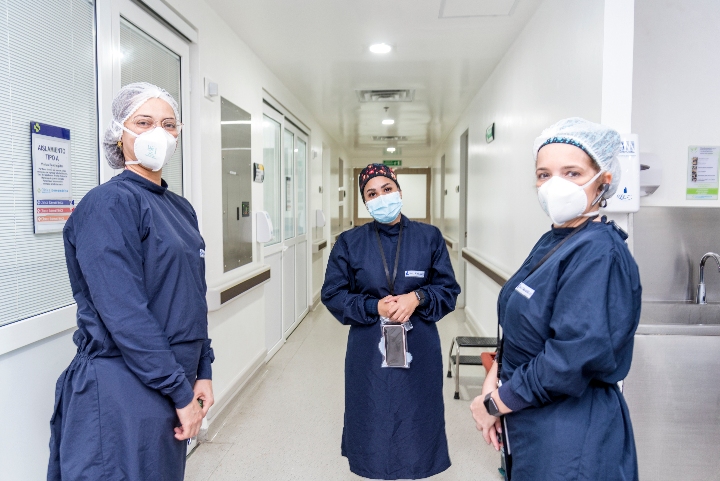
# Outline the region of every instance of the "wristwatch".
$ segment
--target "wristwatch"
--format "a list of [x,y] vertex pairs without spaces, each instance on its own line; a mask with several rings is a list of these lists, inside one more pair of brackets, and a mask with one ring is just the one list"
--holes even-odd
[[492,398],[492,393],[488,393],[483,402],[486,408],[487,412],[491,415],[496,417],[500,417],[501,415],[497,406],[495,402]]
[[421,290],[415,290],[414,292],[417,299],[418,299],[419,305],[420,306],[422,306],[424,304],[425,300],[425,295],[423,291]]

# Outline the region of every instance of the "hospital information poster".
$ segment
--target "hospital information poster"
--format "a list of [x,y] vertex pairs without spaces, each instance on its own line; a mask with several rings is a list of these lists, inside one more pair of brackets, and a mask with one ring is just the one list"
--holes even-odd
[[686,198],[690,200],[714,200],[718,199],[718,168],[720,157],[720,147],[700,146],[689,146],[688,157],[688,174],[687,181]]
[[35,122],[30,123],[31,138],[33,182],[33,207],[34,229],[35,234],[55,232],[61,232],[74,207],[71,188],[72,180],[71,173],[70,130],[63,128]]

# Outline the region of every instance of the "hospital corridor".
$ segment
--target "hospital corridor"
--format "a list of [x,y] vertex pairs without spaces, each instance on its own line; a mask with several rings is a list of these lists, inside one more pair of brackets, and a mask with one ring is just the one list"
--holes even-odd
[[715,113],[720,111],[720,1],[699,0],[0,0],[0,427],[0,481],[313,481],[365,479],[463,481],[720,481],[720,124]]
[[[284,347],[266,366],[255,382],[249,386],[209,441],[200,445],[188,459],[186,480],[288,479],[307,480],[326,479],[349,480],[361,478],[349,472],[343,458],[338,456],[337,441],[342,436],[343,400],[343,366],[345,350],[346,332],[324,308],[320,307],[308,316],[288,340]],[[468,422],[468,402],[447,403],[445,413],[453,465],[448,471],[432,479],[452,480],[493,479],[498,478],[499,463],[495,451],[480,449],[475,426]],[[452,335],[468,334],[461,313],[454,313],[445,318],[440,329],[443,345],[449,345]],[[468,367],[463,393],[464,398],[479,394],[483,376],[480,367]],[[455,384],[448,378],[444,388],[445,399],[452,399]]]

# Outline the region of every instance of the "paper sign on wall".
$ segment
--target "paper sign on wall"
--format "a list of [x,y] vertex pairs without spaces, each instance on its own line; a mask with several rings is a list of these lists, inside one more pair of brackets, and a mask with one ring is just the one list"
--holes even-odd
[[720,158],[720,147],[704,146],[689,146],[686,198],[696,200],[714,200],[718,199],[718,166]]
[[70,130],[63,128],[35,122],[30,123],[31,138],[33,182],[33,208],[34,230],[35,234],[55,232],[61,232],[67,220],[74,209],[74,201],[72,197],[72,189],[70,141]]

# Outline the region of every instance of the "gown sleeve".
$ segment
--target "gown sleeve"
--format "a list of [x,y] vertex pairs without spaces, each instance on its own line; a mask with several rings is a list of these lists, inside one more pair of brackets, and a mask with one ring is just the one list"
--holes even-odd
[[518,367],[509,380],[500,387],[499,394],[502,401],[511,409],[515,411],[531,406],[539,407],[566,396],[580,397],[592,381],[599,381],[610,384],[620,381],[628,373],[629,365],[619,353],[632,343],[640,306],[637,289],[633,282],[634,278],[618,256],[609,252],[569,266],[559,280],[550,325],[553,336],[545,342],[543,351],[530,361]]
[[352,279],[354,275],[349,264],[347,245],[342,234],[338,239],[331,252],[326,270],[325,280],[321,292],[322,302],[339,322],[345,325],[371,325],[378,321],[377,312],[372,312],[369,305],[366,309],[366,301],[374,302],[371,297],[361,294],[353,293]]
[[[203,345],[199,362],[196,379],[201,380],[212,380],[212,364],[215,360],[214,351],[211,345],[211,339],[207,338],[203,341]],[[191,211],[195,227],[199,232],[199,225],[196,213],[189,201],[185,200],[188,208]]]
[[149,310],[145,285],[143,262],[152,262],[152,258],[144,261],[140,227],[140,215],[133,199],[116,194],[92,207],[85,217],[84,226],[75,232],[75,245],[76,257],[88,287],[94,305],[103,323],[112,337],[129,369],[147,386],[169,396],[177,408],[185,407],[193,400],[194,394],[183,368],[177,361],[162,326]]
[[415,310],[415,314],[423,320],[433,322],[437,322],[449,313],[455,310],[457,297],[460,293],[460,287],[456,281],[452,266],[445,242],[440,231],[436,229],[436,247],[432,254],[432,263],[428,277],[428,284],[421,288],[425,294],[425,302]]

